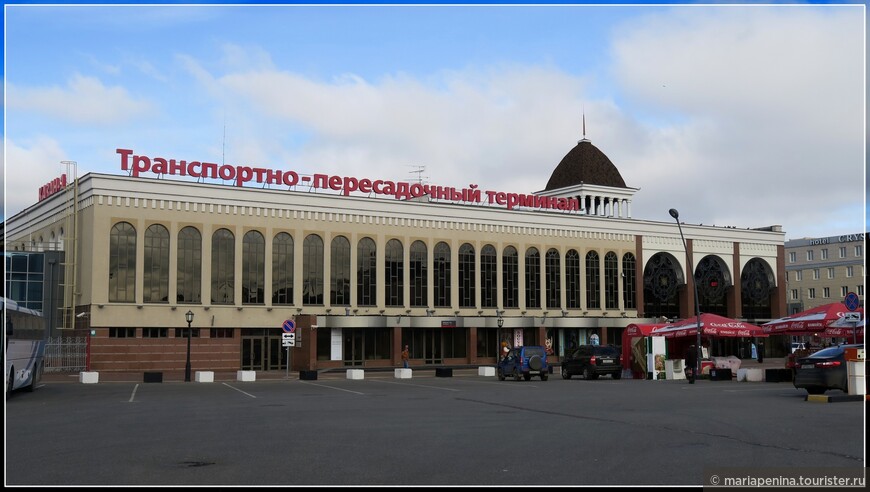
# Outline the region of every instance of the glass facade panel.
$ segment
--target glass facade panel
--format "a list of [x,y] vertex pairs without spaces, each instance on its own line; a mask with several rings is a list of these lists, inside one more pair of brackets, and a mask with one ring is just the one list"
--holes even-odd
[[145,232],[144,255],[144,268],[143,275],[144,279],[143,300],[148,303],[161,302],[168,302],[169,278],[170,238],[169,232],[163,225],[153,224],[147,228]]
[[525,260],[525,289],[526,301],[525,306],[528,308],[541,308],[541,303],[540,292],[541,286],[540,263],[540,254],[536,248],[530,248],[526,251]]
[[234,304],[234,267],[235,257],[234,234],[226,229],[219,229],[212,235],[212,258],[211,263],[212,267],[211,278],[211,302],[214,304]]
[[545,267],[546,295],[546,308],[561,309],[561,278],[560,257],[559,252],[555,249],[549,249],[546,254]]
[[110,302],[135,302],[136,258],[136,232],[134,227],[126,222],[121,222],[114,225],[110,232],[108,296]]
[[332,239],[331,248],[330,273],[331,277],[330,282],[330,304],[336,306],[348,306],[351,304],[350,291],[351,263],[351,252],[349,240],[343,236],[338,236]]
[[357,280],[357,304],[360,306],[374,306],[377,300],[376,265],[376,243],[370,238],[362,238],[358,243],[357,261],[358,265],[357,269],[358,273]]
[[427,248],[425,243],[421,241],[416,241],[412,243],[410,253],[410,285],[411,307],[428,307],[428,261]]
[[188,226],[180,230],[178,238],[177,283],[176,301],[180,303],[201,303],[202,277],[202,242],[201,233],[196,228]]
[[476,295],[475,288],[475,252],[472,245],[466,243],[460,246],[459,253],[459,304],[461,308],[476,307],[475,296]]
[[265,240],[263,235],[257,231],[248,231],[243,238],[243,268],[242,304],[265,304]]
[[503,281],[502,294],[502,308],[519,308],[519,288],[518,251],[512,246],[508,246],[503,250],[502,267],[502,277]]
[[391,239],[386,243],[385,250],[385,298],[387,306],[396,307],[404,307],[404,269],[403,246],[399,240],[395,239]]
[[435,307],[450,307],[451,297],[450,247],[444,242],[439,242],[435,247],[433,254],[434,268],[433,282],[434,280]]
[[481,308],[498,308],[497,277],[497,252],[494,246],[490,245],[485,245],[481,250],[480,264],[481,268],[480,282],[481,284]]
[[272,257],[272,301],[273,305],[292,305],[294,302],[293,296],[294,264],[294,242],[292,236],[284,232],[275,235],[273,240]]
[[589,309],[601,309],[599,259],[599,254],[595,251],[589,251],[586,256],[586,307]]
[[303,242],[303,266],[302,279],[303,283],[302,292],[302,299],[303,305],[323,305],[324,273],[324,261],[323,240],[319,235],[307,235]]

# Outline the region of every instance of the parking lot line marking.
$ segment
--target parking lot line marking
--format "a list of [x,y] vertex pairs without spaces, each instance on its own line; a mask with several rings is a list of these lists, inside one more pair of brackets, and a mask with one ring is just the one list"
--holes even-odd
[[426,388],[439,389],[448,391],[452,391],[459,392],[463,390],[449,388],[444,388],[435,386],[423,385],[408,383],[403,383],[394,381],[390,381],[373,379],[371,380],[374,381],[391,384],[396,384],[400,385],[413,386]]
[[221,383],[224,385],[228,387],[246,395],[252,398],[257,398],[257,397],[251,394],[237,388],[227,383]]
[[139,384],[136,384],[133,389],[130,399],[129,398],[128,402],[133,402],[137,391],[138,389]]
[[304,382],[302,383],[304,384],[317,386],[336,390],[343,391],[360,395],[365,395],[365,393],[359,392],[354,391],[336,387],[316,383]]

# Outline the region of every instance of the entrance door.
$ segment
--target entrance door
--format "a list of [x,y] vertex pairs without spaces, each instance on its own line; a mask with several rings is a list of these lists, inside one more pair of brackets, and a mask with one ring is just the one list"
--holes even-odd
[[424,329],[424,359],[426,364],[438,364],[442,363],[442,334],[441,329]]
[[282,347],[281,330],[251,329],[242,329],[241,364],[241,370],[281,370],[287,368],[287,349]]
[[343,332],[344,345],[343,350],[343,357],[345,365],[355,366],[359,365],[363,365],[364,329],[344,329]]

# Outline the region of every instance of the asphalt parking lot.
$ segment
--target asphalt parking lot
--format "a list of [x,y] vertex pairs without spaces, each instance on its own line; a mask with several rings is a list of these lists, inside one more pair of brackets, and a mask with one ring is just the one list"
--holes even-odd
[[343,373],[327,373],[310,382],[293,377],[245,382],[238,381],[145,383],[138,381],[80,384],[74,380],[46,380],[34,393],[15,393],[6,402],[6,485],[687,485],[701,485],[705,470],[712,466],[864,468],[864,401],[820,404],[805,401],[806,393],[787,383],[757,383],[729,381],[673,381],[560,379],[556,374],[547,381],[500,381],[468,371],[456,371],[452,378],[416,371],[412,379],[395,379],[392,372],[366,372],[364,380],[348,380]]

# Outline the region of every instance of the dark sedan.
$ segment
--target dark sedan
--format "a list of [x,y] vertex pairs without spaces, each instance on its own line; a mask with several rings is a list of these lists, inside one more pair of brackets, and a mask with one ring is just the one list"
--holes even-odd
[[808,356],[797,359],[795,368],[794,387],[806,389],[809,394],[821,394],[830,389],[838,389],[848,392],[847,379],[847,367],[845,355],[845,349],[863,347],[863,345],[840,345],[823,349]]

